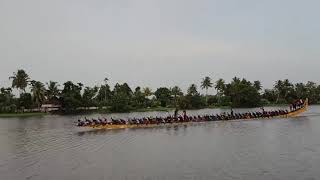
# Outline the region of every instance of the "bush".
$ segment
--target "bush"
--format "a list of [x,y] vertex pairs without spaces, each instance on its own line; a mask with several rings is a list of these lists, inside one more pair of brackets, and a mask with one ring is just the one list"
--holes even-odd
[[222,106],[230,106],[232,104],[231,101],[231,97],[227,96],[224,96],[220,97],[219,101],[219,105]]
[[217,104],[218,102],[218,98],[215,96],[209,96],[207,102],[207,104],[211,106]]
[[261,104],[264,105],[269,105],[270,103],[271,102],[266,99],[261,99]]

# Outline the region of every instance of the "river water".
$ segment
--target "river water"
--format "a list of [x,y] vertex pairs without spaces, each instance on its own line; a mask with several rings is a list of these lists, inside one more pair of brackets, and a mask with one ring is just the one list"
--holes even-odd
[[[72,125],[77,120],[78,116],[50,116],[34,118],[7,118],[0,119],[0,180],[56,180],[60,179],[77,180],[99,179],[116,180],[120,179],[129,180],[173,180],[192,179],[197,180],[214,179],[269,180],[320,179],[320,106],[311,106],[309,110],[300,117],[288,119],[276,119],[245,121],[221,122],[210,122],[184,126],[143,129],[109,130],[82,131]],[[147,113],[113,114],[104,116],[109,117],[137,117],[149,115],[156,116],[169,114],[164,112]],[[204,110],[187,112],[192,114],[217,113],[224,110],[212,110],[206,109]],[[239,109],[234,111],[246,111],[249,109]]]

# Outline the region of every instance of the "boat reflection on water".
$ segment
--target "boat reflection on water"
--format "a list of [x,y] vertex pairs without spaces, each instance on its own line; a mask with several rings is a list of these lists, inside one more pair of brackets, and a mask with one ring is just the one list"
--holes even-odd
[[170,126],[163,126],[147,127],[132,128],[124,129],[90,129],[86,130],[81,128],[80,130],[75,133],[80,136],[93,135],[106,135],[110,134],[111,135],[120,133],[131,132],[135,132],[140,131],[138,132],[143,132],[144,130],[149,132],[152,131],[159,131],[166,130],[167,133],[174,131],[186,130],[188,127],[205,126],[205,124],[203,123],[196,123],[192,124],[174,124]]

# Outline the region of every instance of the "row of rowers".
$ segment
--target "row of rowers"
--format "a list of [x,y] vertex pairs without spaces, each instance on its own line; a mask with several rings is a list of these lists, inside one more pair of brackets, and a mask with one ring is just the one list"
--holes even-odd
[[258,111],[257,112],[235,113],[231,110],[231,113],[225,113],[213,115],[209,115],[199,116],[201,115],[193,116],[188,116],[184,110],[183,115],[173,115],[175,116],[160,117],[152,118],[154,117],[136,118],[126,120],[122,119],[114,119],[112,118],[109,120],[105,118],[91,119],[85,118],[84,120],[78,119],[78,126],[82,126],[103,125],[136,125],[159,124],[173,123],[194,122],[213,121],[232,120],[243,119],[266,118],[270,118],[282,115],[286,115],[290,112],[287,110],[282,110],[266,111],[262,109],[262,112]]

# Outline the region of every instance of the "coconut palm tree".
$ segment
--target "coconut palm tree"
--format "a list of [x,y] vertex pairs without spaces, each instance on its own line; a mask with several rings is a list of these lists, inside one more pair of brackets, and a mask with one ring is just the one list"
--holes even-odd
[[191,84],[187,91],[188,95],[194,96],[198,94],[197,87],[195,84]]
[[47,84],[46,96],[49,101],[53,101],[57,100],[60,93],[60,90],[58,89],[59,85],[58,83],[53,81],[49,81]]
[[220,94],[222,94],[224,89],[225,89],[225,81],[224,80],[220,78],[220,80],[219,78],[216,82],[215,88],[217,91],[217,95]]
[[143,89],[143,93],[145,97],[149,97],[149,96],[153,95],[153,93],[151,89],[152,88],[146,87]]
[[280,80],[279,80],[275,83],[274,88],[277,92],[278,96],[276,102],[277,104],[278,102],[280,98],[280,97],[286,99],[284,100],[288,100],[287,98],[288,94],[294,90],[293,88],[293,84],[287,79],[286,79],[282,81]]
[[176,109],[177,107],[177,105],[178,97],[183,95],[182,90],[177,86],[173,86],[175,87],[171,88],[171,93],[173,97],[175,106]]
[[277,95],[276,103],[278,103],[280,96],[280,95],[283,90],[283,82],[280,80],[279,80],[275,83],[274,87],[275,91],[276,89]]
[[46,90],[44,84],[39,81],[31,81],[31,86],[32,84],[31,90],[31,94],[32,92],[34,102],[36,103],[38,108],[40,108],[40,107],[42,103],[45,99]]
[[29,77],[27,73],[22,69],[20,69],[15,73],[12,74],[14,75],[8,78],[11,79],[12,79],[12,88],[15,88],[20,90],[20,94],[23,92],[21,91],[25,92],[25,89],[28,85]]
[[218,102],[220,105],[221,99],[221,95],[222,97],[223,92],[225,89],[225,81],[221,78],[217,80],[215,84],[215,88],[217,91]]
[[254,81],[253,85],[259,92],[262,88],[262,86],[260,81]]
[[144,103],[145,107],[151,106],[151,102],[149,98],[149,97],[153,95],[153,94],[152,90],[148,87],[144,87],[146,88],[143,88],[142,93],[144,97]]
[[[110,80],[107,78],[108,77],[104,78],[105,86],[106,87],[107,87],[108,84],[106,83]],[[106,88],[105,89],[105,95],[104,100],[106,103],[107,97],[107,88]]]
[[206,95],[208,95],[208,89],[212,87],[213,85],[212,81],[211,83],[211,78],[207,76],[208,77],[206,77],[202,80],[201,87],[202,89],[206,89]]

